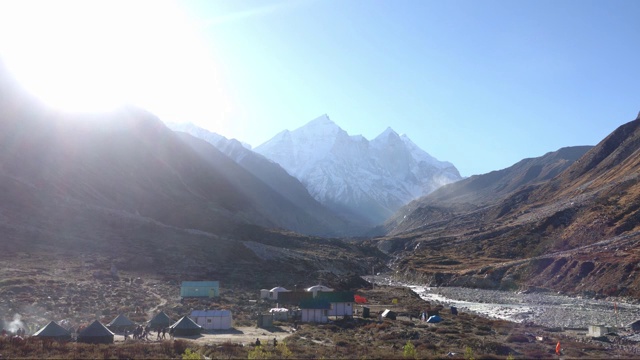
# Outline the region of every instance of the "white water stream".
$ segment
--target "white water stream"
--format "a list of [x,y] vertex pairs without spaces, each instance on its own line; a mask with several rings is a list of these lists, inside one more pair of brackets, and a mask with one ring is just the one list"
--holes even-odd
[[472,312],[489,318],[502,319],[515,322],[530,322],[540,325],[550,327],[585,328],[589,325],[601,324],[611,326],[623,326],[633,321],[640,319],[640,305],[636,304],[620,302],[616,299],[604,299],[600,300],[566,296],[549,293],[520,293],[504,291],[449,287],[428,287],[421,285],[397,282],[385,276],[365,276],[365,280],[377,284],[408,287],[418,294],[424,300],[449,306],[456,306],[459,311]]

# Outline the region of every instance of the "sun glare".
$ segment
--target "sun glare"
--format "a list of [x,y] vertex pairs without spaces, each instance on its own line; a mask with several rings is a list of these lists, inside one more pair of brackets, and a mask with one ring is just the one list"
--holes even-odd
[[193,116],[207,116],[206,108],[218,105],[222,95],[218,85],[218,77],[212,55],[178,4],[168,1],[87,1],[83,0],[31,1],[0,1],[0,57],[23,85],[46,103],[62,110],[83,112],[108,110],[126,103],[139,105],[169,120],[194,121]]

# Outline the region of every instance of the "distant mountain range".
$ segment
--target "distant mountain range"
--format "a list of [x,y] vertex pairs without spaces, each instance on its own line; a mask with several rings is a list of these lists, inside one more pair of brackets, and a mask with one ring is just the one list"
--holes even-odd
[[382,230],[388,237],[369,241],[399,260],[394,266],[397,272],[417,276],[424,282],[439,285],[510,289],[520,288],[535,291],[558,291],[588,296],[621,296],[640,297],[640,276],[638,272],[640,256],[640,117],[619,127],[594,147],[588,146],[564,148],[535,159],[526,159],[506,169],[472,177],[444,187],[407,205],[385,224]]
[[400,136],[390,128],[371,141],[359,135],[351,136],[330,120],[328,116],[324,115],[295,130],[281,132],[254,150],[277,163],[303,183],[314,198],[340,215],[368,226],[379,224],[389,217],[402,206],[415,198],[428,194],[442,185],[457,181],[461,178],[457,169],[449,162],[438,161],[417,146],[405,135]]
[[[300,215],[294,216],[282,214],[281,224],[286,224],[288,229],[302,232],[328,236],[350,236],[359,235],[368,230],[367,228],[345,219],[335,214],[312,197],[302,183],[288,173],[278,164],[251,150],[249,146],[234,139],[230,139],[188,123],[181,124],[169,123],[168,126],[175,131],[192,136],[185,136],[181,135],[185,140],[194,137],[204,140],[232,159],[239,165],[269,187],[268,191],[254,186],[244,186],[244,191],[255,192],[255,198],[260,198],[271,192],[275,192],[292,204],[296,206]],[[320,226],[312,230],[297,223],[302,220],[302,214],[307,214],[317,222]],[[205,159],[216,154],[206,154],[207,147],[201,145],[199,151]],[[280,213],[276,207],[270,211],[275,217]],[[188,143],[196,143],[193,139]]]
[[[39,251],[55,259],[55,253],[94,254],[121,267],[201,276],[226,276],[230,279],[268,285],[296,274],[296,278],[319,279],[321,274],[363,274],[373,267],[384,269],[386,263],[397,274],[429,284],[534,291],[558,291],[589,296],[640,296],[640,117],[618,128],[594,147],[587,146],[563,148],[536,158],[523,160],[506,169],[462,179],[453,165],[433,158],[390,128],[371,141],[361,136],[350,136],[325,115],[294,131],[284,131],[253,151],[237,141],[201,131],[198,138],[189,134],[199,130],[172,131],[152,114],[131,106],[100,114],[68,114],[47,107],[19,87],[0,63],[0,258]],[[326,237],[359,235],[375,223],[378,237],[348,242]]]
[[449,216],[444,214],[450,214],[455,212],[476,210],[496,203],[508,196],[523,186],[541,183],[549,180],[561,173],[587,152],[593,146],[577,146],[560,149],[537,158],[524,159],[510,167],[485,174],[476,175],[442,187],[428,195],[415,200],[402,208],[385,222],[383,233],[392,234],[397,234],[417,229],[436,220]]

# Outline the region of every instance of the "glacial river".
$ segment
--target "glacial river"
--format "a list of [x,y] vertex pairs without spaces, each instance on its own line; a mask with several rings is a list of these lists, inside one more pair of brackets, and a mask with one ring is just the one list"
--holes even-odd
[[565,296],[551,293],[527,293],[452,287],[427,287],[422,285],[397,282],[386,276],[364,276],[366,280],[375,284],[409,287],[423,299],[432,303],[439,303],[446,306],[455,306],[461,311],[472,312],[489,318],[502,319],[515,322],[531,322],[535,324],[550,327],[585,328],[589,325],[601,324],[611,326],[623,326],[633,321],[640,319],[640,305],[622,302],[612,299],[599,300]]

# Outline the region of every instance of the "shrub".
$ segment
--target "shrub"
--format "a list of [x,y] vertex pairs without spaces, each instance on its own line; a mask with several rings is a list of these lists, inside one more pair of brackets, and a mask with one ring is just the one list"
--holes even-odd
[[196,352],[194,352],[189,348],[188,347],[182,355],[182,359],[185,360],[200,360],[200,355]]
[[272,354],[266,350],[263,346],[259,345],[254,347],[254,349],[249,351],[248,354],[248,359],[267,359],[272,357]]
[[403,354],[404,358],[416,359],[417,358],[417,354],[416,350],[414,346],[410,340],[409,339],[405,345],[404,344],[403,350]]

